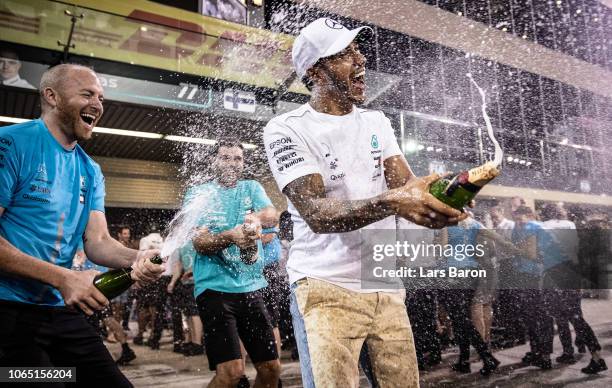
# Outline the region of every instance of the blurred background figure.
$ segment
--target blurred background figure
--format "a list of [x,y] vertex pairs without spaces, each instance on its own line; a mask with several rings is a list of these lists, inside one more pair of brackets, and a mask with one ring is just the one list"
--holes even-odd
[[21,62],[16,52],[6,49],[0,49],[0,73],[2,85],[32,89],[37,89],[34,86],[20,76],[19,72],[21,68]]
[[559,337],[564,353],[555,359],[558,363],[572,364],[576,362],[569,323],[574,327],[576,335],[576,343],[580,345],[579,349],[586,346],[591,353],[592,358],[589,364],[580,370],[586,374],[593,374],[607,370],[607,365],[600,355],[601,347],[591,327],[583,317],[580,290],[572,289],[578,282],[579,277],[576,268],[577,263],[578,237],[575,224],[568,220],[567,213],[562,203],[554,203],[543,206],[541,213],[542,223],[547,232],[554,238],[554,243],[557,247],[557,257],[552,257],[553,262],[544,261],[545,289],[545,294],[550,300],[551,311],[557,325]]
[[190,241],[174,253],[180,256],[173,263],[172,278],[166,289],[170,295],[170,306],[177,306],[179,310],[185,317],[188,329],[184,333],[184,340],[182,345],[174,346],[173,351],[184,354],[186,356],[194,356],[204,354],[204,348],[202,344],[203,334],[203,326],[197,308],[194,292],[193,265],[196,253]]
[[[132,341],[136,345],[145,345],[149,346],[153,349],[159,349],[159,342],[151,341],[153,339],[154,321],[157,314],[157,308],[160,291],[160,279],[144,287],[137,291],[137,298],[138,332]],[[163,245],[164,240],[160,233],[160,227],[156,224],[152,223],[150,227],[150,233],[141,239],[139,243],[139,250],[156,249],[160,249]],[[151,327],[152,331],[148,342],[145,343],[143,336],[149,326]],[[166,292],[164,287],[164,293]]]

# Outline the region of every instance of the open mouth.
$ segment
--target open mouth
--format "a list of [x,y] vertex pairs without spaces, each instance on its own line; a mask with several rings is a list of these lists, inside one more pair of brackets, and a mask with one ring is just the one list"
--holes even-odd
[[363,92],[365,89],[365,69],[358,71],[352,78],[353,87],[358,89]]
[[83,122],[84,122],[88,125],[86,126],[92,127],[96,119],[96,116],[92,114],[86,113],[81,113],[80,116]]

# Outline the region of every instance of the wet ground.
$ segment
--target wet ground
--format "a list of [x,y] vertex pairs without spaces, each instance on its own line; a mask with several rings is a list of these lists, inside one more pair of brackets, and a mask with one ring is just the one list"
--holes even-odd
[[[478,374],[479,364],[474,356],[473,373],[465,375],[460,375],[450,370],[450,365],[456,358],[456,352],[445,352],[442,365],[421,374],[421,383],[423,387],[601,387],[612,387],[612,371],[607,371],[595,376],[588,376],[581,373],[580,369],[588,363],[590,358],[587,354],[578,354],[579,361],[573,365],[554,364],[552,370],[542,371],[535,367],[525,367],[520,364],[520,359],[528,349],[528,344],[495,352],[495,356],[499,358],[502,364],[496,373],[487,378],[483,378]],[[186,357],[172,352],[171,337],[166,332],[160,350],[155,351],[143,346],[133,346],[138,358],[129,366],[121,368],[136,387],[205,387],[214,375],[209,369],[205,356]],[[612,300],[584,299],[582,305],[586,319],[592,326],[603,348],[602,356],[607,360],[608,367],[612,367]],[[299,363],[291,360],[288,353],[284,351],[282,360],[283,368],[281,377],[284,387],[301,387]],[[247,363],[247,374],[252,383],[255,377],[255,371],[251,365]],[[107,344],[116,358],[120,352],[120,347],[116,344]],[[561,345],[555,336],[555,357],[561,353]],[[368,387],[367,381],[363,377],[361,387]]]

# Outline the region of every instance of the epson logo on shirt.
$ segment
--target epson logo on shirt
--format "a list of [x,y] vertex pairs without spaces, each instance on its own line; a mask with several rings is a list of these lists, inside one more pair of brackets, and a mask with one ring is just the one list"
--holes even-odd
[[269,147],[271,150],[275,148],[276,146],[284,144],[292,143],[292,139],[289,137],[283,137],[285,138],[278,139],[270,143]]

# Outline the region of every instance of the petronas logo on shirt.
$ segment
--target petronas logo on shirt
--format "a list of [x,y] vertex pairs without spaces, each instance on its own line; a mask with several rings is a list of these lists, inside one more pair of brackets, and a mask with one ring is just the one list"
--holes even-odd
[[371,147],[377,149],[379,147],[379,143],[376,135],[372,135],[371,142]]

